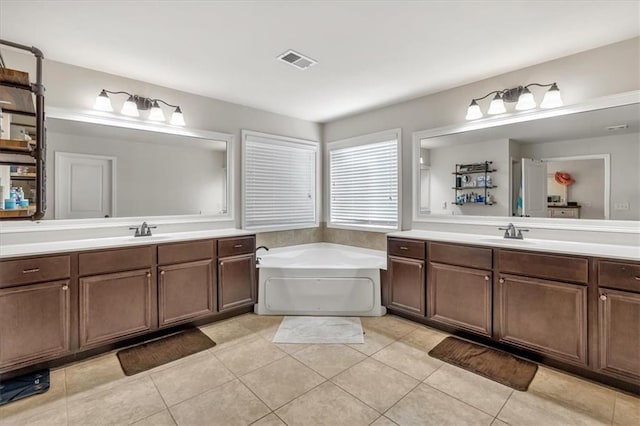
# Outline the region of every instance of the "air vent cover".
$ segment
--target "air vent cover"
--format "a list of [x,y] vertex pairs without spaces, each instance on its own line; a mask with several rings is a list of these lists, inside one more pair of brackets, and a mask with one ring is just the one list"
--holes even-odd
[[289,50],[284,53],[278,56],[277,60],[278,59],[291,65],[299,69],[306,69],[316,64],[316,61],[306,56],[292,50]]

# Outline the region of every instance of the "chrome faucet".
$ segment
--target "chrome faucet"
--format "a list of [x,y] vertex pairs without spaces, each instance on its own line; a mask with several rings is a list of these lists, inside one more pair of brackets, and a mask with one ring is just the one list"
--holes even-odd
[[156,226],[149,226],[145,220],[140,227],[132,227],[128,228],[131,230],[135,230],[134,237],[141,237],[152,236],[151,229],[154,229],[158,227]]
[[[263,245],[256,248],[256,254],[259,249],[266,249],[264,250],[269,251],[269,248]],[[261,260],[261,258],[260,257],[256,257],[256,264],[259,265]]]
[[505,239],[516,239],[523,240],[524,238],[522,232],[526,232],[530,231],[527,229],[517,228],[512,224],[514,223],[509,223],[507,227],[505,228],[498,228],[499,230],[503,230],[505,231],[504,236]]

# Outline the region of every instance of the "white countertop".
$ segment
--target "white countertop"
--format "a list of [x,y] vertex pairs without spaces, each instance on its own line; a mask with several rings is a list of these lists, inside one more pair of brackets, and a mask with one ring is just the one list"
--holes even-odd
[[436,231],[416,230],[411,230],[391,233],[387,235],[393,237],[457,243],[534,251],[549,252],[561,254],[578,255],[637,261],[640,261],[640,246],[590,243],[539,239],[530,239],[518,240],[506,239],[501,236]]
[[253,232],[230,228],[230,229],[203,230],[186,232],[164,233],[155,234],[149,237],[138,237],[128,236],[86,239],[20,244],[0,245],[0,259],[7,258],[45,254],[64,253],[76,251],[95,250],[108,248],[129,247],[153,244],[161,244],[175,242],[249,235],[253,235]]

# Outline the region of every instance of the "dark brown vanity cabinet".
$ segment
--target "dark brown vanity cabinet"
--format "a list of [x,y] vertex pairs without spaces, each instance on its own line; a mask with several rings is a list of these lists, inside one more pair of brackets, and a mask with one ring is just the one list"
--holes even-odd
[[71,261],[69,255],[58,255],[3,261],[0,265],[0,372],[31,363],[50,359],[68,354],[71,348],[70,330],[71,312]]
[[162,245],[158,247],[158,281],[158,304],[159,326],[164,327],[195,318],[215,313],[215,245],[213,240]]
[[421,241],[388,238],[388,263],[387,267],[388,279],[388,306],[393,309],[413,315],[425,316],[425,243]]
[[534,253],[500,249],[497,253],[497,271],[495,317],[498,339],[502,342],[516,345],[555,359],[583,366],[588,365],[587,352],[587,332],[588,258]]
[[80,348],[108,343],[157,328],[156,290],[155,275],[152,268],[154,261],[154,245],[145,247],[98,251],[79,254],[79,342]]
[[255,236],[248,237],[220,239],[217,241],[218,247],[218,283],[217,287],[218,295],[218,311],[222,312],[244,306],[252,306],[256,300],[256,271],[255,248]]
[[598,270],[598,336],[600,341],[598,367],[600,371],[640,384],[640,265],[618,262],[599,261]]

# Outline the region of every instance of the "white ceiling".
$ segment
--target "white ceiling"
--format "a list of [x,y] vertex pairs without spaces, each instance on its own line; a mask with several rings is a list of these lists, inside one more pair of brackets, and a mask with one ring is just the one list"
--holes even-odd
[[[40,47],[50,59],[120,75],[206,96],[318,122],[326,122],[336,118],[446,89],[556,58],[634,37],[640,34],[639,1],[344,1],[114,1],[0,0],[0,38]],[[294,49],[320,62],[303,72],[274,58],[288,49]]]

